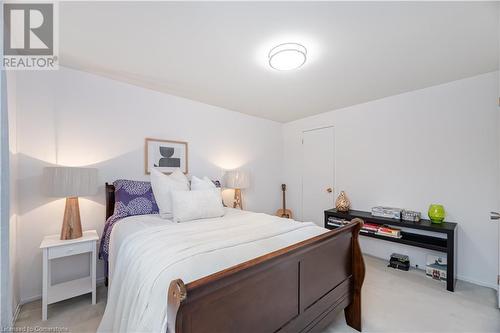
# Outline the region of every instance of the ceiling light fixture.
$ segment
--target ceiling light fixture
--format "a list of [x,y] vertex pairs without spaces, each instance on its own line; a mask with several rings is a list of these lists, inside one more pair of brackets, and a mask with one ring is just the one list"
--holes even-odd
[[269,64],[272,68],[277,70],[284,71],[296,69],[301,67],[306,61],[307,49],[303,45],[296,43],[283,43],[271,49],[268,56],[269,60]]

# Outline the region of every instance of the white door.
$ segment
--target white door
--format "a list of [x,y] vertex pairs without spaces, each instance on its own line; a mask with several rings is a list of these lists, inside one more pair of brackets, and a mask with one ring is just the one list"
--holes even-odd
[[[499,309],[500,307],[500,223],[498,223],[498,256],[498,263],[497,284],[497,295],[498,301],[497,304]],[[498,93],[498,105],[500,108],[500,77],[499,75],[497,87]],[[500,222],[500,214],[496,213],[497,212],[492,212],[492,220],[497,220],[495,221]],[[500,25],[499,27],[498,36],[500,42]],[[500,16],[500,9],[499,7],[498,12],[499,18]],[[500,124],[496,125],[500,131]],[[500,66],[500,56],[498,59]],[[500,184],[496,184],[499,185],[500,187]]]
[[303,148],[302,175],[302,221],[312,221],[320,226],[324,226],[324,210],[334,208],[334,176],[335,172],[334,153],[334,127],[326,127],[303,132],[303,137],[302,144]]
[[[498,235],[499,233],[498,240],[499,244],[498,245],[498,264],[497,283],[497,293],[498,301],[497,305],[499,309],[500,307],[500,223],[498,223]],[[491,220],[494,221],[498,222],[500,219],[500,213],[498,212],[491,212]]]
[[[492,212],[491,219],[498,222],[498,263],[497,284],[497,296],[498,300],[497,305],[499,309],[500,307],[500,214],[497,212]],[[497,83],[498,95],[498,105],[500,108],[500,77],[499,75],[498,85]],[[496,125],[500,131],[500,123]],[[498,36],[500,41],[500,26]],[[498,11],[499,17],[500,15],[500,8]],[[500,57],[499,59],[499,66],[500,64]],[[496,185],[500,186],[500,183]]]
[[[498,264],[497,283],[497,294],[498,300],[497,305],[499,309],[500,307],[500,223],[498,223],[498,240],[499,244],[498,251]],[[492,212],[491,219],[495,221],[499,222],[500,218],[500,213],[496,212]]]
[[[499,309],[500,307],[500,212],[499,214],[500,210],[499,208],[498,212],[491,212],[491,219],[493,222],[497,222],[498,226],[498,263],[497,282],[497,296],[498,300],[497,305]],[[500,81],[499,79],[499,83],[498,87],[499,91],[498,93],[500,97]],[[499,108],[500,106],[500,98],[499,96],[498,103]],[[499,131],[500,129],[500,122],[498,125]]]

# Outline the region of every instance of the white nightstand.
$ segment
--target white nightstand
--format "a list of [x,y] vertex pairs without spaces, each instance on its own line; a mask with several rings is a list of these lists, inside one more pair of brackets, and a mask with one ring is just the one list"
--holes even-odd
[[[96,304],[96,260],[98,233],[94,230],[84,232],[82,237],[76,239],[66,240],[60,240],[60,235],[45,236],[40,246],[43,251],[43,281],[42,304],[42,320],[47,320],[47,305],[80,295],[92,292],[92,304]],[[75,255],[84,253],[91,253],[90,260],[90,276],[62,283],[51,285],[51,269],[50,260]]]

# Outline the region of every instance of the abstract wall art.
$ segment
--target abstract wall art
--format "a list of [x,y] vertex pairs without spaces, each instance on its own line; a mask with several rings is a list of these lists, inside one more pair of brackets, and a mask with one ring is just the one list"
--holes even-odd
[[188,172],[188,142],[145,138],[145,173],[150,174],[152,168],[156,168],[163,173],[172,173],[176,168],[180,168],[186,175]]

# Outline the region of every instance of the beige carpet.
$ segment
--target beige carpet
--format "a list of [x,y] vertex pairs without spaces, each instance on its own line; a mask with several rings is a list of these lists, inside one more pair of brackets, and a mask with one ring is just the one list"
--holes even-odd
[[[366,279],[363,289],[363,332],[500,332],[500,312],[496,306],[496,291],[464,282],[458,281],[456,291],[452,293],[445,290],[444,284],[425,278],[423,271],[415,270],[408,272],[399,271],[387,268],[385,261],[367,256],[365,259],[367,267]],[[16,323],[16,327],[58,327],[70,332],[95,332],[98,326],[106,304],[106,288],[102,286],[98,288],[97,305],[92,306],[90,295],[85,295],[51,305],[48,309],[49,321],[41,322],[41,302],[38,301],[23,305]],[[343,313],[339,313],[338,319],[324,332],[357,332],[345,324]]]

